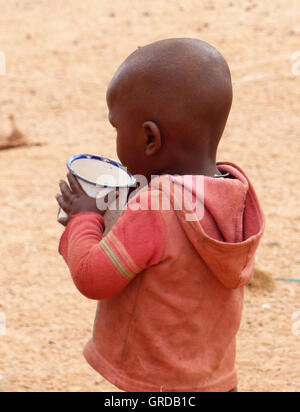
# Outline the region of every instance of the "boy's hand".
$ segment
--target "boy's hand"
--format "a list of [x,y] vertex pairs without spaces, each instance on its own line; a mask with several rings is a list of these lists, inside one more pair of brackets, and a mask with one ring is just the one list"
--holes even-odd
[[99,210],[96,204],[96,199],[89,197],[83,190],[75,177],[69,172],[67,176],[70,185],[70,189],[64,180],[59,182],[61,193],[56,195],[56,199],[59,205],[68,215],[68,219],[62,219],[58,222],[66,226],[71,217],[76,214],[83,212],[94,212],[104,216],[105,211]]

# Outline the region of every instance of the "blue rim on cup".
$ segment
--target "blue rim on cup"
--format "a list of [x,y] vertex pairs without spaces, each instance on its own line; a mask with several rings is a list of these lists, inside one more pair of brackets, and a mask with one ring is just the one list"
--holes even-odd
[[[130,174],[124,166],[120,163],[116,161],[106,157],[90,154],[77,154],[79,155],[74,155],[69,158],[66,163],[66,165],[69,171],[77,178],[87,183],[97,186],[105,188],[127,188],[135,185],[136,181],[135,177]],[[108,163],[118,168],[123,170],[129,177],[130,178],[130,182],[129,183],[125,185],[115,186],[107,185],[96,183],[88,179],[83,177],[74,171],[72,167],[72,163],[77,160],[79,160],[80,159],[92,159]]]

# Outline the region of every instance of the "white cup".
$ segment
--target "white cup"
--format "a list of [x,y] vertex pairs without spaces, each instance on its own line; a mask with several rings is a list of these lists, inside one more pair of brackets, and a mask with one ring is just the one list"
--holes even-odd
[[[88,154],[80,154],[70,157],[66,162],[68,170],[74,175],[87,195],[95,199],[98,207],[103,210],[107,208],[112,210],[123,209],[127,202],[128,189],[136,184],[136,180],[127,170],[124,166],[114,160],[104,157]],[[67,218],[69,216],[60,208],[58,216],[58,220]],[[118,202],[116,199],[116,193],[117,189],[119,193]],[[108,200],[104,199],[108,194]]]

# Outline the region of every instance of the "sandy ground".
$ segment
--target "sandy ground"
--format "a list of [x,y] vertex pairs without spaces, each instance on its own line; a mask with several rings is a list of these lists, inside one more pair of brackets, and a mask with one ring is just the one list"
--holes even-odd
[[[291,60],[292,53],[300,49],[300,13],[298,0],[214,0],[175,0],[163,2],[159,0],[85,0],[0,0],[0,48],[6,55],[7,74],[0,77],[0,134],[9,133],[8,114],[14,114],[18,126],[31,141],[42,142],[43,146],[0,151],[1,232],[0,245],[0,312],[6,316],[6,336],[0,336],[0,375],[4,376],[3,389],[11,391],[98,391],[117,390],[91,370],[81,355],[82,348],[91,335],[96,303],[80,296],[71,282],[67,269],[56,250],[62,229],[56,222],[57,207],[54,198],[57,191],[57,181],[65,175],[65,159],[74,153],[89,152],[115,157],[114,133],[107,121],[105,98],[106,85],[121,61],[138,46],[167,37],[197,37],[212,43],[225,54],[231,67],[234,83],[235,101],[219,154],[219,160],[228,160],[238,163],[250,176],[261,200],[267,219],[267,229],[257,256],[257,267],[275,277],[300,278],[299,241],[300,206],[299,201],[299,90],[300,78],[295,72],[296,62]],[[300,391],[300,338],[296,312],[300,310],[300,283],[276,282],[275,290],[270,292],[262,288],[247,288],[243,321],[238,338],[237,365],[241,391]]]

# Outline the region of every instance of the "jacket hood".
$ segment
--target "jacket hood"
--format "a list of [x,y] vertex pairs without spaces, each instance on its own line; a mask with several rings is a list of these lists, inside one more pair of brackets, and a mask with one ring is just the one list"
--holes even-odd
[[[186,235],[199,255],[204,261],[211,272],[225,287],[233,289],[246,285],[251,281],[254,267],[254,255],[264,230],[265,220],[262,210],[252,185],[243,171],[232,163],[217,163],[218,168],[222,174],[229,173],[231,178],[215,178],[204,176],[177,176],[165,175],[172,183],[170,196],[171,204]],[[189,196],[182,194],[189,192]]]

